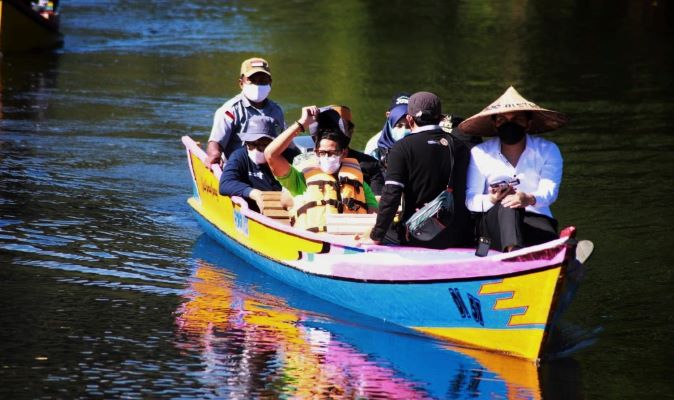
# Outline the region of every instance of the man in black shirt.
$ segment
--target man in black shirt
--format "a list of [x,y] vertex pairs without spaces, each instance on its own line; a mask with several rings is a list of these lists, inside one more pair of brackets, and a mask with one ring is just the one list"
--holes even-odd
[[[387,175],[380,202],[377,221],[369,236],[375,244],[396,244],[432,248],[462,247],[472,244],[473,237],[470,227],[470,217],[465,205],[465,196],[466,174],[470,156],[467,147],[459,140],[442,130],[439,125],[442,118],[440,98],[429,92],[417,92],[409,98],[407,119],[411,128],[412,134],[396,142],[389,153]],[[410,218],[414,212],[432,200],[448,187],[450,174],[452,174],[452,188],[454,199],[454,216],[450,225],[433,239],[429,241],[419,241],[406,234],[403,223],[393,226],[393,221],[402,197],[403,201],[403,209],[400,221],[403,222]]]

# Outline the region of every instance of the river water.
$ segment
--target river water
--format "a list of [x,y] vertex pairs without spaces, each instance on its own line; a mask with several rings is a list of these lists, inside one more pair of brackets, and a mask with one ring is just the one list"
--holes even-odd
[[[674,43],[672,7],[667,1],[641,0],[598,1],[542,0],[428,2],[413,7],[402,1],[289,2],[188,0],[120,1],[71,0],[61,6],[65,47],[54,52],[4,55],[0,64],[0,398],[23,398],[664,398],[672,395],[673,269],[673,181]],[[593,240],[596,247],[584,280],[559,332],[561,352],[536,366],[506,357],[452,347],[343,310],[285,286],[247,266],[202,234],[185,202],[191,190],[181,135],[206,141],[215,109],[239,91],[236,82],[241,60],[256,54],[269,58],[274,78],[272,97],[283,107],[287,121],[297,119],[301,105],[347,104],[352,108],[356,125],[355,148],[381,128],[389,98],[397,91],[433,90],[442,98],[444,112],[468,117],[497,98],[511,83],[528,99],[570,115],[569,126],[544,136],[557,142],[565,158],[564,184],[553,212],[563,225],[576,225],[580,237]]]

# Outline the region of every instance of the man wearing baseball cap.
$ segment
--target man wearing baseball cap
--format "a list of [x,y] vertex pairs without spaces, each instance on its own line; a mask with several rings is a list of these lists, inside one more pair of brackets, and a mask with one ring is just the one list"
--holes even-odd
[[[254,211],[259,211],[258,203],[262,201],[262,191],[281,191],[281,185],[274,177],[264,157],[264,151],[268,145],[278,134],[275,120],[269,116],[254,115],[249,118],[243,131],[239,135],[244,143],[244,147],[235,150],[228,159],[221,176],[219,188],[220,194],[230,196],[238,196],[249,200],[249,205]],[[282,156],[290,162],[300,152],[296,149],[290,148],[284,151]]]
[[[469,160],[469,152],[462,142],[443,130],[439,125],[442,118],[440,99],[435,94],[428,92],[418,92],[410,96],[406,118],[411,130],[411,134],[394,143],[388,155],[388,166],[385,184],[380,201],[379,212],[376,223],[371,232],[370,237],[374,243],[395,244],[432,248],[460,247],[471,243],[470,222],[469,214],[465,206],[465,191],[466,173]],[[451,220],[442,221],[447,227],[430,241],[420,241],[409,235],[403,229],[404,224],[392,225],[402,197],[403,207],[400,221],[404,223],[420,208],[446,190],[453,192],[454,200],[454,212]]]
[[245,128],[250,117],[254,115],[263,115],[273,118],[280,131],[285,127],[283,112],[279,105],[267,98],[271,90],[272,77],[269,63],[263,58],[255,57],[242,61],[239,82],[242,92],[229,100],[216,111],[211,132],[208,143],[206,164],[207,168],[214,163],[221,163],[223,158],[228,158],[234,151],[243,145],[239,135]]

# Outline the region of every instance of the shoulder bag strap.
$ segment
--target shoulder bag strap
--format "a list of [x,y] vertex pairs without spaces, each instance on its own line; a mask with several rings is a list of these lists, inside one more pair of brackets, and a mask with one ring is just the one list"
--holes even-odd
[[448,149],[450,153],[450,174],[448,182],[447,187],[451,191],[453,191],[453,186],[454,178],[453,180],[454,172],[454,167],[455,155],[453,151],[454,147],[453,146],[453,138],[451,134],[447,134],[448,138]]

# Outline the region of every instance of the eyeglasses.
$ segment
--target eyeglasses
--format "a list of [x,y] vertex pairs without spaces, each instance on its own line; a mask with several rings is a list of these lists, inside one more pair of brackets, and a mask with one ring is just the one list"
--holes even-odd
[[263,142],[259,142],[255,141],[257,142],[245,142],[246,147],[250,150],[256,149],[260,151],[264,151],[270,142],[268,141]]
[[317,150],[316,153],[318,156],[319,157],[327,156],[328,157],[335,156],[339,156],[342,154],[342,150],[341,149],[339,150]]

